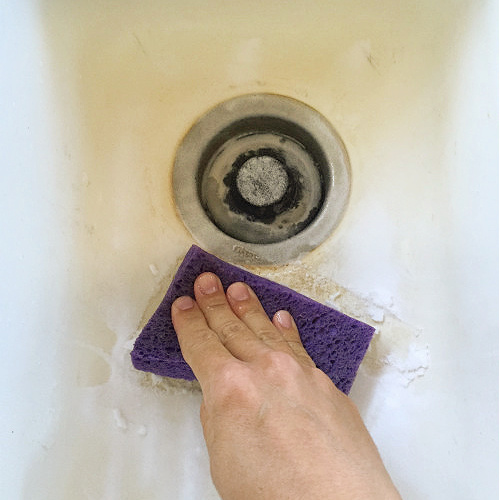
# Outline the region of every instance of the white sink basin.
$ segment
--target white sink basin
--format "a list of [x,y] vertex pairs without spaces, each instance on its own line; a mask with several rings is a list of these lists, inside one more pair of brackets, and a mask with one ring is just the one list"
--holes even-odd
[[170,184],[175,149],[193,122],[209,108],[231,97],[254,92],[280,93],[307,103],[328,118],[344,140],[352,164],[352,193],[343,221],[327,241],[297,264],[256,271],[378,326],[378,331],[351,392],[404,499],[482,499],[498,497],[498,42],[498,7],[495,1],[351,2],[222,2],[70,2],[58,1],[13,2],[0,7],[2,197],[2,264],[0,314],[2,328],[0,413],[1,419],[0,497],[12,499],[216,499],[198,417],[200,393],[133,371],[129,356],[132,340],[160,299],[177,264],[193,241],[176,213]]

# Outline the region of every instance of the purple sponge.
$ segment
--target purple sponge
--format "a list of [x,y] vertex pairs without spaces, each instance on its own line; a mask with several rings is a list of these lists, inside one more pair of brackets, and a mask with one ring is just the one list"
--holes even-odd
[[318,367],[327,374],[341,391],[348,394],[359,366],[364,356],[374,332],[374,328],[315,301],[288,288],[227,263],[193,245],[184,258],[163,300],[137,339],[131,354],[132,362],[135,368],[162,376],[192,380],[196,377],[183,358],[173,326],[170,311],[172,302],[181,295],[189,295],[193,298],[193,286],[195,278],[201,273],[209,271],[218,275],[225,289],[233,282],[240,281],[247,283],[255,292],[270,318],[280,309],[288,310],[296,322],[304,347]]

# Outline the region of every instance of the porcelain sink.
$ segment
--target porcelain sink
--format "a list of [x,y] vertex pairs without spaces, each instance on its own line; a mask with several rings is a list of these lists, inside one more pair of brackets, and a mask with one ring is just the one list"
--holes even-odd
[[362,1],[232,2],[187,0],[183,2],[76,2],[41,1],[5,2],[0,8],[2,75],[0,80],[2,175],[2,270],[0,312],[2,328],[0,414],[2,418],[0,496],[11,499],[216,499],[199,420],[200,391],[193,385],[175,383],[133,370],[129,353],[139,330],[159,302],[179,262],[194,240],[177,214],[170,182],[176,149],[193,123],[207,110],[234,96],[266,92],[292,97],[312,107],[329,120],[345,144],[351,163],[351,194],[343,219],[330,237],[315,250],[286,265],[251,269],[376,326],[377,332],[351,392],[404,499],[481,499],[498,497],[498,9],[497,1]]

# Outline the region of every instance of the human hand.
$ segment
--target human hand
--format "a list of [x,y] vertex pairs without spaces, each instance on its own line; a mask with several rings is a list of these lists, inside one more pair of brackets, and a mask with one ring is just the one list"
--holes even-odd
[[214,274],[204,273],[197,278],[194,285],[195,301],[188,297],[179,297],[172,306],[172,317],[183,355],[200,382],[203,394],[200,416],[210,459],[211,473],[215,486],[224,500],[343,499],[401,499],[353,402],[335,386],[329,378],[317,368],[303,347],[293,319],[287,311],[278,311],[271,323],[252,289],[242,283],[232,283],[225,294],[220,281]]

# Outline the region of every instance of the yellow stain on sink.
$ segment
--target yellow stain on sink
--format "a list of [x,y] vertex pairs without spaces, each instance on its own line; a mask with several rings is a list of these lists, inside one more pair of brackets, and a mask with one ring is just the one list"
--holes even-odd
[[[331,301],[344,312],[376,324],[379,329],[360,371],[367,388],[360,402],[369,401],[373,386],[388,369],[394,371],[403,384],[425,374],[428,353],[418,330],[400,320],[390,307],[382,307],[340,285],[371,271],[374,262],[385,262],[388,274],[401,257],[408,267],[425,274],[417,279],[394,271],[398,296],[420,297],[416,291],[441,263],[433,253],[443,233],[433,211],[445,207],[446,184],[454,172],[442,161],[455,99],[453,82],[467,33],[482,3],[469,0],[377,1],[237,2],[195,0],[134,2],[45,0],[39,4],[53,95],[53,113],[67,161],[53,168],[71,170],[73,178],[73,254],[68,304],[72,327],[67,333],[68,356],[61,388],[58,425],[54,429],[54,444],[35,460],[26,480],[26,498],[165,498],[217,498],[211,485],[206,458],[190,453],[193,442],[203,447],[197,412],[199,401],[193,388],[171,388],[164,381],[134,374],[127,349],[148,312],[154,310],[165,290],[165,282],[193,241],[176,214],[170,179],[177,146],[196,119],[221,101],[250,92],[277,92],[303,101],[323,114],[339,132],[349,152],[353,174],[352,194],[345,218],[331,239],[304,261],[308,269],[295,264],[275,270],[262,268],[259,273],[323,302]],[[378,201],[391,223],[385,244],[361,249],[367,215]],[[126,409],[126,425],[116,421],[116,409]],[[430,282],[436,295],[441,283]],[[166,399],[156,391],[171,390]]]

